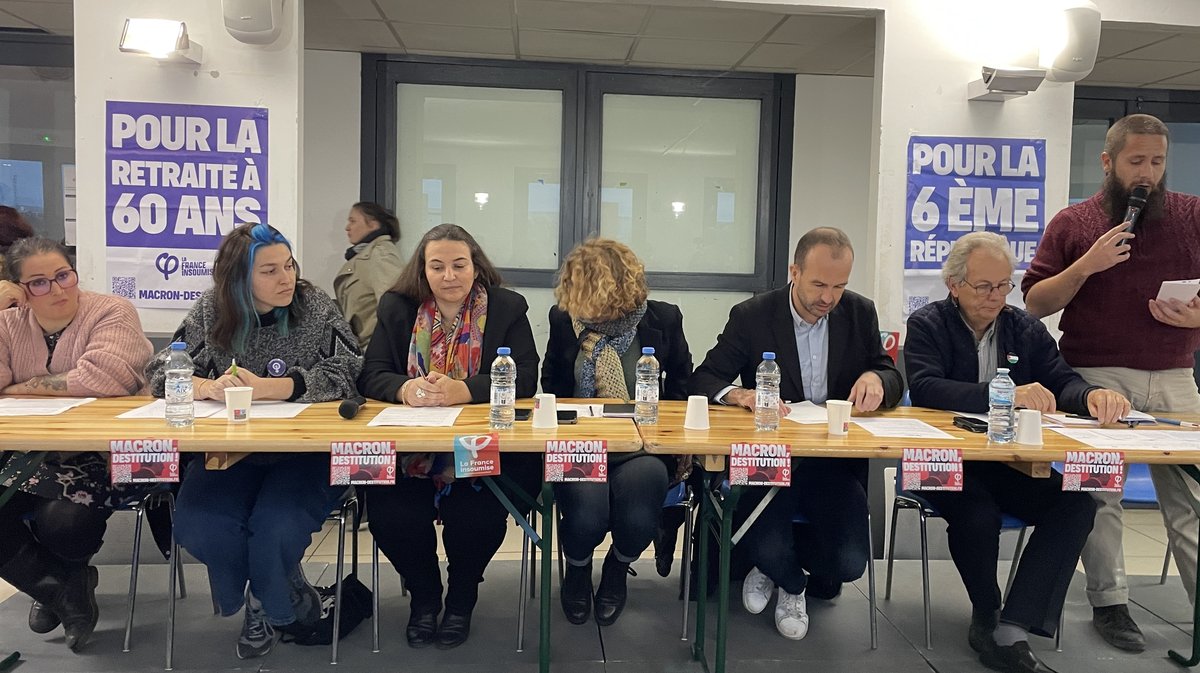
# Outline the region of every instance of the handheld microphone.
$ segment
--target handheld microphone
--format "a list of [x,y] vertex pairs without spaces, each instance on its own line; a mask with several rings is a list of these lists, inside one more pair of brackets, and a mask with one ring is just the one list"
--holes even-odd
[[1132,191],[1129,196],[1127,209],[1123,220],[1127,225],[1124,230],[1125,232],[1132,233],[1146,205],[1149,189],[1143,185],[1138,185]]
[[338,412],[341,417],[347,420],[352,420],[358,414],[360,410],[366,403],[365,397],[360,396],[357,396],[343,400],[339,406]]

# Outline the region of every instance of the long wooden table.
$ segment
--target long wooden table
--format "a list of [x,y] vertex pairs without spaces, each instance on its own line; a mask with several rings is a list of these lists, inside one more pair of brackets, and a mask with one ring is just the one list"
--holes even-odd
[[[732,486],[723,500],[718,504],[718,487],[732,442],[788,443],[795,457],[878,458],[899,459],[907,448],[962,448],[964,460],[1001,461],[1034,476],[1049,476],[1051,461],[1064,461],[1067,452],[1092,448],[1047,429],[1043,431],[1043,447],[1014,444],[989,444],[984,434],[971,433],[952,425],[954,413],[905,406],[879,414],[890,418],[917,418],[949,434],[955,439],[917,439],[876,437],[852,422],[848,436],[829,436],[826,423],[803,425],[782,419],[777,432],[756,432],[752,413],[739,407],[709,405],[710,430],[692,430],[683,428],[686,402],[661,402],[658,425],[640,427],[646,450],[656,454],[694,455],[708,475],[709,493],[700,494],[702,529],[711,522],[720,529],[719,577],[716,646],[713,670],[724,673],[726,660],[730,550],[734,536],[732,528],[733,514],[744,487]],[[700,577],[693,656],[710,670],[705,647],[706,595],[703,579],[707,570],[707,534],[702,534],[697,564]],[[1200,452],[1140,449],[1124,451],[1126,462],[1178,464],[1200,462]],[[1194,629],[1193,655],[1189,659],[1172,650],[1171,659],[1190,666],[1200,662],[1200,629]],[[1158,425],[1152,427],[1194,433],[1200,448],[1200,432],[1171,426]],[[1194,465],[1183,465],[1184,471],[1200,482],[1200,473]],[[1171,418],[1200,422],[1200,418],[1171,414]],[[872,647],[875,647],[875,616],[872,612]],[[1200,601],[1193,620],[1200,625]]]
[[[328,452],[332,441],[394,440],[398,452],[452,451],[454,436],[497,432],[502,452],[542,453],[548,440],[606,440],[609,452],[637,452],[643,445],[638,429],[629,418],[580,418],[577,424],[563,424],[555,429],[536,429],[527,421],[517,422],[510,430],[489,430],[489,405],[465,405],[452,427],[430,427],[368,426],[368,422],[388,404],[371,400],[352,421],[338,416],[338,402],[314,404],[292,419],[255,419],[251,408],[251,419],[247,423],[230,424],[223,416],[196,420],[192,427],[172,428],[160,419],[119,419],[115,416],[153,401],[150,397],[103,398],[54,416],[7,417],[0,420],[0,451],[108,451],[110,439],[178,439],[180,452],[206,452],[206,468],[223,469],[252,452]],[[539,639],[539,666],[542,673],[550,671],[550,606],[554,525],[552,485],[542,484],[540,503],[534,494],[527,494],[527,504],[541,515],[542,533],[538,534],[490,478],[483,479],[542,552]],[[518,408],[533,406],[530,400],[518,400]]]

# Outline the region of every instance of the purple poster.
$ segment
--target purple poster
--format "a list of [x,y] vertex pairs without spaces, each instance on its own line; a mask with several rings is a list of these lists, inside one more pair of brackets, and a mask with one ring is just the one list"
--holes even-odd
[[130,299],[136,306],[152,308],[188,308],[210,284],[215,251],[226,234],[240,224],[267,222],[268,111],[264,108],[115,101],[106,102],[106,239],[111,292]]

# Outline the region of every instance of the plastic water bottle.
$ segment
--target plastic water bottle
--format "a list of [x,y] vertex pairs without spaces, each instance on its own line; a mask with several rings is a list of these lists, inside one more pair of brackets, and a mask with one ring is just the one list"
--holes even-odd
[[491,366],[490,409],[490,428],[495,429],[512,429],[515,415],[516,379],[516,369],[514,360],[510,356],[510,347],[498,347],[497,356]]
[[194,424],[193,380],[194,365],[186,350],[187,346],[185,342],[172,342],[166,363],[164,392],[165,404],[165,417],[168,425],[172,427],[186,427]]
[[1009,370],[1005,368],[999,368],[995,377],[989,384],[988,438],[990,442],[999,443],[1009,443],[1014,440],[1016,423],[1014,406],[1015,392],[1015,384],[1008,374]]
[[658,415],[660,372],[659,364],[654,355],[655,351],[654,347],[642,347],[642,357],[636,362],[635,422],[639,425],[657,425]]
[[763,352],[763,362],[758,366],[756,374],[755,425],[756,431],[777,431],[780,422],[779,409],[780,370],[775,360],[775,352]]

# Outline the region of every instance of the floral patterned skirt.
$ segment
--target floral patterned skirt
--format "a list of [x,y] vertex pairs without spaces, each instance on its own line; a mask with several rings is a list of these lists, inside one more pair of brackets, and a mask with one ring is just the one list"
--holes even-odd
[[[49,499],[62,499],[94,509],[112,509],[151,490],[156,484],[131,484],[111,485],[107,454],[93,452],[71,453],[51,452],[28,480],[18,488],[22,492]],[[11,479],[2,485],[11,485]]]

